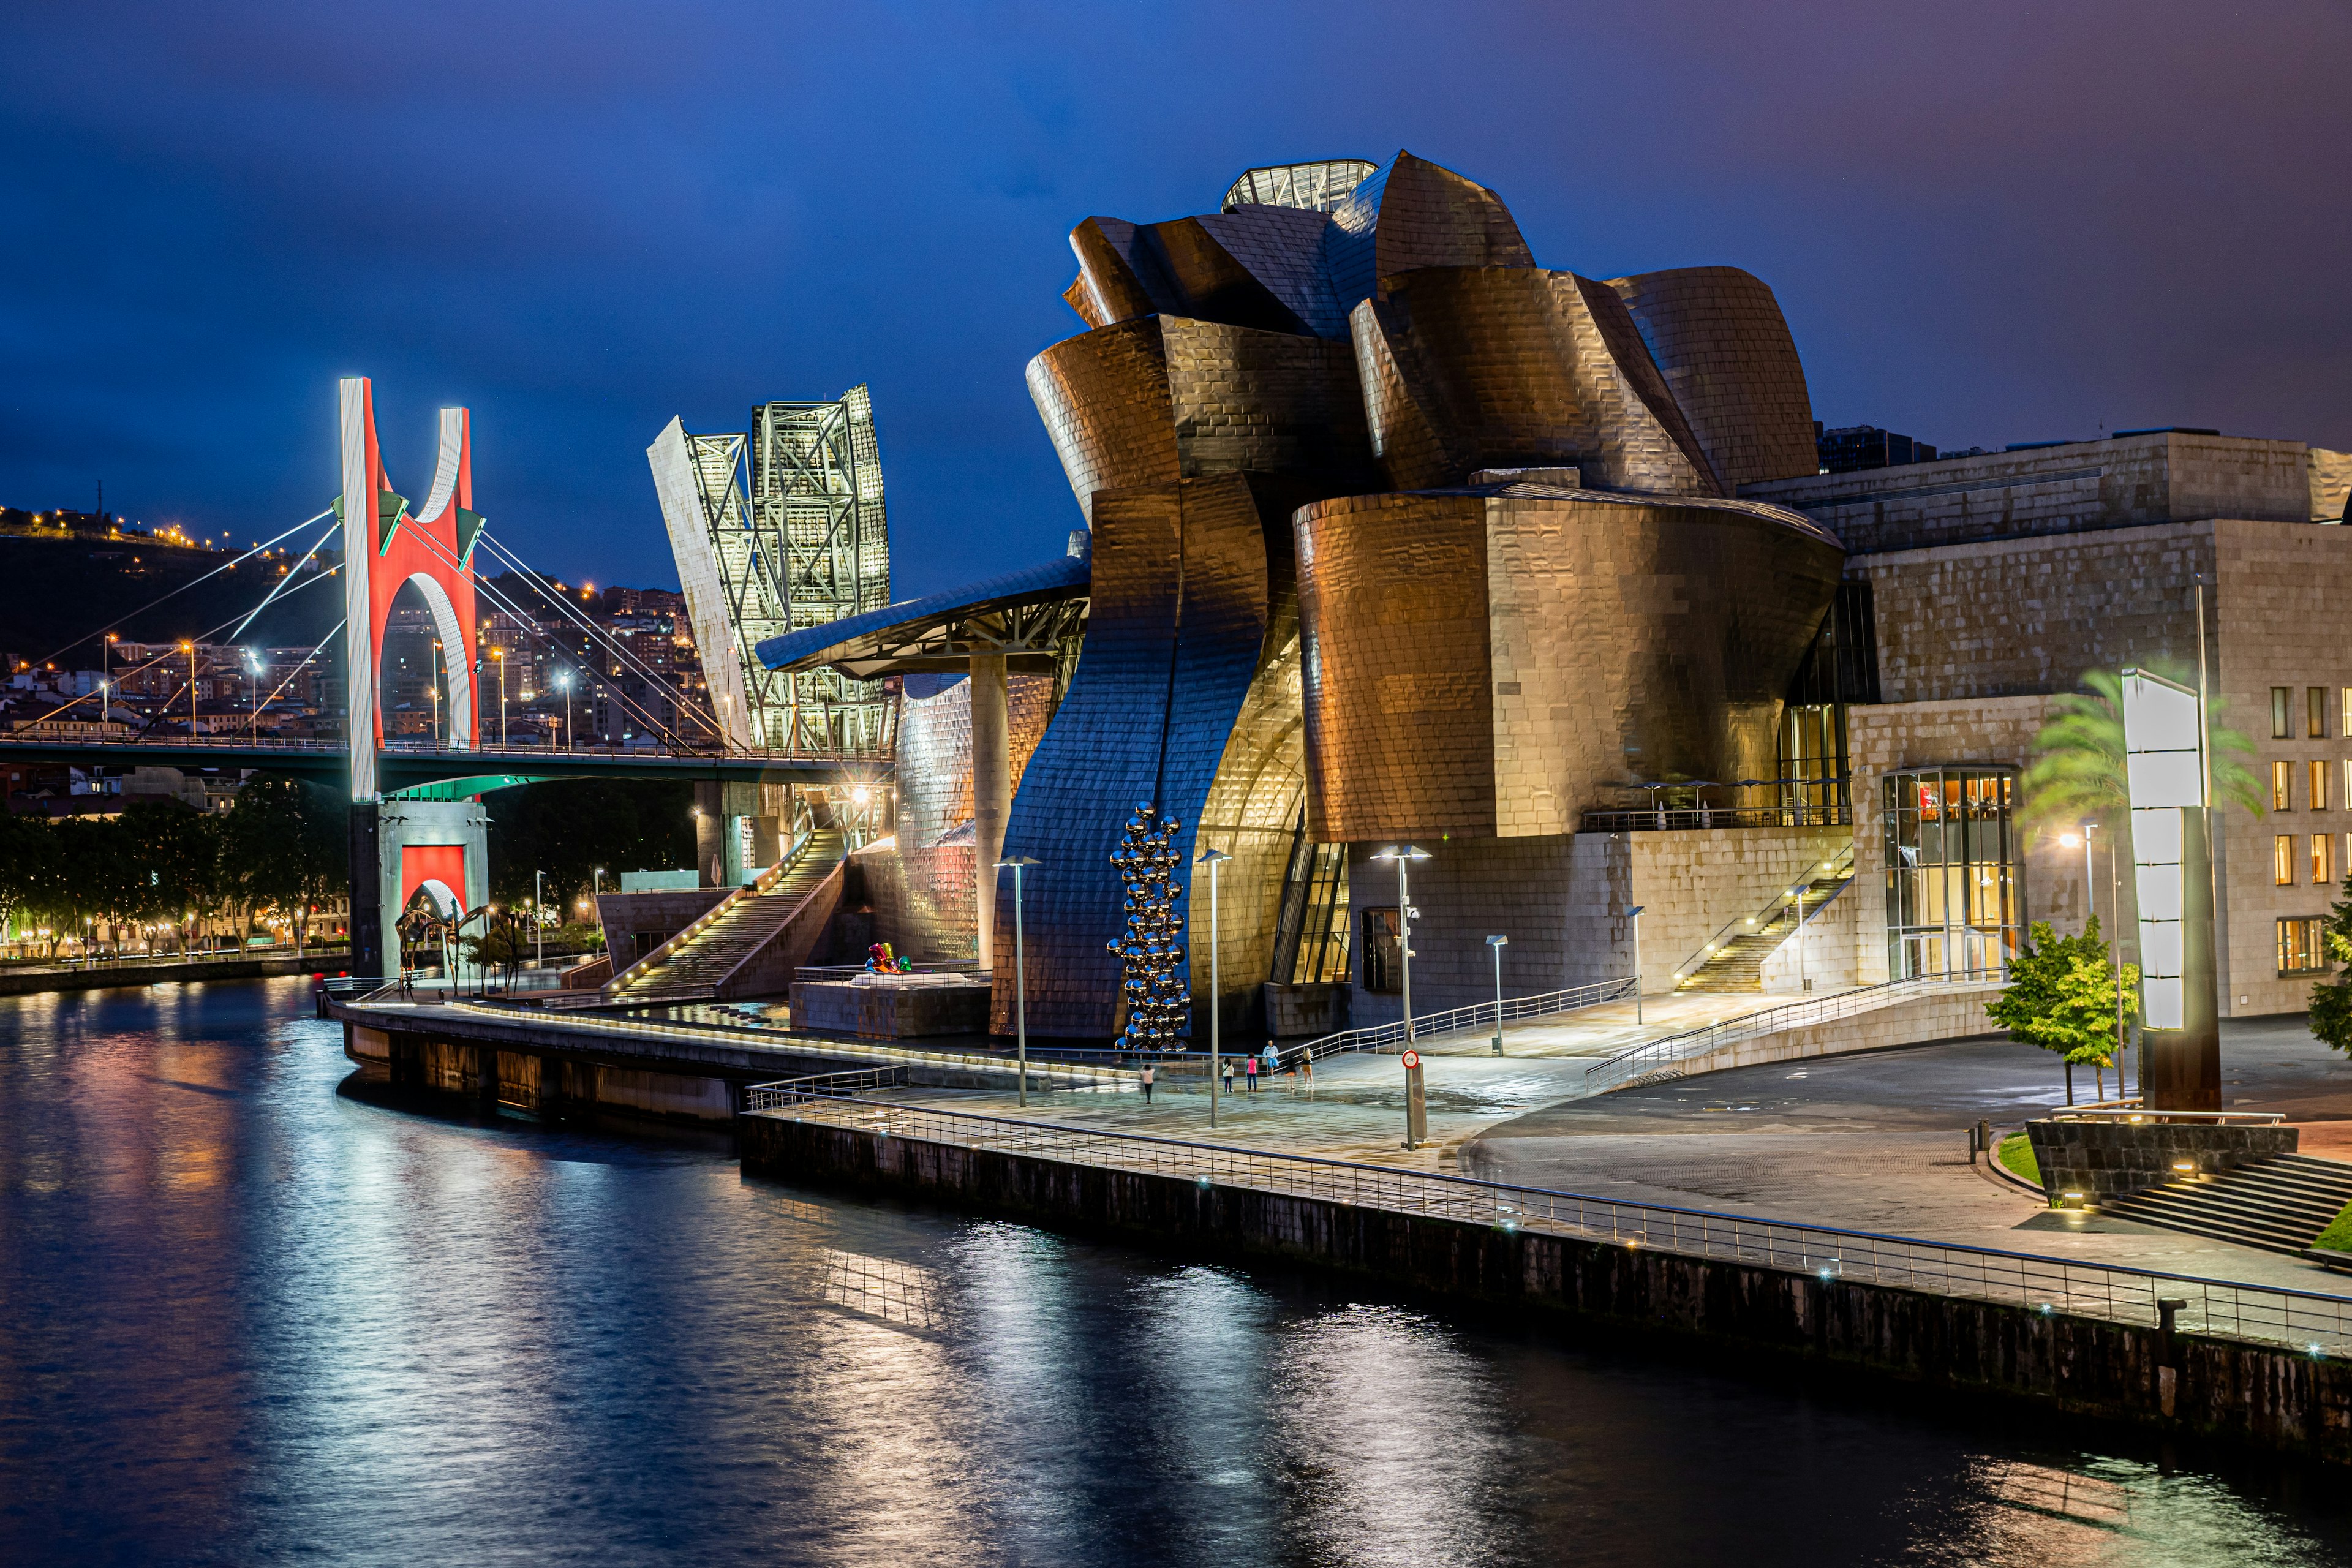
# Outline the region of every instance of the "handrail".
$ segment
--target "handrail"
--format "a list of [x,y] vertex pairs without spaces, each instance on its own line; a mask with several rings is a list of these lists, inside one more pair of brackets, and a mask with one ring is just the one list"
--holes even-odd
[[[1529,996],[1504,999],[1499,1014],[1504,1021],[1557,1015],[1633,996],[1637,982],[1633,976]],[[1286,1064],[1303,1059],[1312,1060],[1342,1051],[1378,1049],[1389,1044],[1403,1044],[1407,1038],[1403,1019],[1339,1031],[1285,1049],[1277,1046],[1278,1058]],[[1483,1002],[1412,1018],[1411,1038],[1433,1037],[1464,1030],[1496,1017],[1498,1009],[1494,1002]]]
[[[874,973],[862,965],[814,965],[796,968],[793,977],[795,983],[845,980]],[[915,963],[912,968],[891,972],[916,974],[968,974],[978,980],[989,978],[993,972],[989,965],[957,963]]]
[[1693,1059],[1738,1041],[1856,1015],[1939,990],[1987,987],[2000,983],[2000,971],[1974,971],[1894,981],[1752,1013],[1633,1045],[1595,1061],[1587,1070],[1585,1093],[1602,1093],[1670,1063]]
[[[1695,974],[1743,925],[1760,935],[1793,900],[1800,914],[1797,925],[1787,934],[1793,937],[1804,925],[1803,898],[1818,877],[1807,875],[1796,887],[1781,891],[1756,913],[1737,917],[1717,931],[1672,972],[1676,982]],[[1824,873],[1834,874],[1843,865],[1846,876],[1838,888],[1822,900],[1816,909],[1823,907],[1851,882],[1854,859],[1854,847],[1849,843],[1823,868]]]
[[2284,1121],[2286,1112],[2271,1111],[2179,1110],[2148,1110],[2133,1105],[2092,1105],[2062,1107],[2050,1112],[2046,1120],[2105,1121],[2129,1123],[2178,1123],[2194,1125],[2223,1125],[2234,1123],[2266,1125]]
[[625,969],[617,972],[600,990],[607,997],[620,998],[631,974],[650,973],[658,962],[665,962],[673,948],[710,926],[740,900],[762,895],[793,866],[814,840],[815,830],[812,827],[802,832],[774,865],[759,873],[751,882],[740,885],[692,921]]
[[[646,755],[684,760],[752,761],[784,763],[853,763],[866,766],[890,764],[894,759],[887,752],[820,752],[782,749],[733,748],[709,751],[580,744],[566,748],[487,744],[467,747],[387,739],[376,748],[380,753],[457,758],[481,757],[542,761],[568,756],[618,756]],[[229,752],[272,751],[293,754],[343,756],[351,747],[344,740],[249,735],[241,731],[229,737],[206,734],[142,733],[115,738],[89,738],[91,743],[111,748],[196,749]],[[14,745],[33,749],[54,749],[62,741],[80,738],[0,731],[0,747]]]
[[785,1108],[806,1099],[851,1097],[880,1089],[907,1087],[908,1068],[901,1064],[882,1068],[829,1072],[746,1087],[743,1110],[752,1110]]
[[1192,1184],[1264,1190],[1358,1206],[1741,1263],[1829,1281],[1855,1281],[2154,1327],[2163,1301],[2178,1301],[2176,1329],[2287,1345],[2318,1353],[2352,1352],[2352,1299],[2283,1287],[2254,1286],[2150,1269],[1583,1194],[1398,1167],[833,1095],[801,1090],[789,1107],[755,1112],[892,1137],[1171,1177]]

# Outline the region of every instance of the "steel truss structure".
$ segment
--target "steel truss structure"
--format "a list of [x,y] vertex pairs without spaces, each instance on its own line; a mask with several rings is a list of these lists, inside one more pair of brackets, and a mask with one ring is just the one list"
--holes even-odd
[[834,401],[774,401],[756,406],[751,433],[690,435],[674,419],[648,452],[709,689],[731,740],[748,747],[859,757],[887,753],[895,709],[877,682],[853,679],[829,669],[785,673],[770,671],[752,652],[759,642],[886,605],[889,598],[889,557],[881,473],[868,390],[861,384]]

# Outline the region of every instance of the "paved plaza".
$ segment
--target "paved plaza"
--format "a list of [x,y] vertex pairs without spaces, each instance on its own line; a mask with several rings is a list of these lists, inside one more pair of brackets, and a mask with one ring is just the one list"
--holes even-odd
[[[1967,1158],[1966,1130],[1981,1117],[2006,1131],[2065,1102],[2057,1060],[2035,1047],[1981,1038],[1758,1066],[1587,1098],[1580,1082],[1599,1047],[1577,1049],[1576,1025],[1554,1025],[1550,1054],[1492,1057],[1479,1039],[1425,1052],[1430,1146],[1403,1150],[1404,1076],[1395,1055],[1347,1055],[1318,1065],[1311,1090],[1294,1074],[1224,1101],[1213,1132],[1198,1085],[1159,1089],[1148,1109],[1133,1090],[1033,1095],[1024,1112],[1009,1094],[910,1090],[908,1100],[990,1114],[1463,1174],[1609,1198],[1802,1222],[2350,1296],[2352,1279],[2298,1259],[2095,1215],[2063,1214]],[[2224,1089],[2229,1110],[2277,1110],[2302,1128],[2304,1152],[2352,1161],[2352,1065],[2312,1038],[2299,1016],[2224,1023]],[[2092,1099],[2091,1075],[2077,1069],[2077,1098]],[[1616,1020],[1588,1020],[1597,1034],[1616,1030]]]

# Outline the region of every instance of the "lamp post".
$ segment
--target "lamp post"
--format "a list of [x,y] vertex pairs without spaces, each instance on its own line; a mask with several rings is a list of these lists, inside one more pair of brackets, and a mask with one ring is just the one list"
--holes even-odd
[[259,672],[259,657],[255,650],[246,649],[245,658],[248,677],[249,739],[257,742],[258,701],[257,695],[257,679]]
[[1645,906],[1632,906],[1624,911],[1632,922],[1633,948],[1635,992],[1637,1026],[1644,1023],[1643,998],[1643,971],[1639,921]]
[[572,672],[567,668],[559,670],[556,677],[557,683],[564,694],[565,708],[564,723],[564,749],[568,753],[573,748],[573,729],[572,701]]
[[192,641],[185,641],[180,646],[188,654],[190,668],[190,684],[191,737],[192,742],[199,732],[199,723],[197,701],[197,666],[194,646]]
[[1405,1043],[1409,1046],[1413,1037],[1413,1028],[1410,973],[1412,921],[1415,913],[1409,901],[1408,866],[1411,861],[1430,858],[1428,852],[1408,844],[1383,850],[1370,857],[1375,860],[1392,860],[1396,862],[1399,880],[1399,942],[1401,987]]
[[432,706],[434,743],[436,749],[441,745],[440,659],[442,646],[438,638],[431,642],[431,651],[428,657],[430,676],[428,689]]
[[502,646],[492,645],[491,653],[492,659],[498,672],[500,701],[499,721],[499,745],[502,750],[508,745],[506,668]]
[[1219,1076],[1221,1047],[1219,998],[1221,994],[1218,947],[1219,923],[1218,869],[1233,858],[1227,853],[1209,847],[1198,858],[1199,863],[1207,865],[1210,887],[1211,921],[1210,956],[1212,975],[1209,1011],[1210,1040],[1208,1079],[1211,1127],[1214,1129],[1218,1122]]
[[1504,1055],[1503,1037],[1503,1009],[1502,981],[1500,964],[1502,948],[1510,942],[1507,934],[1494,934],[1485,938],[1494,955],[1496,1006],[1495,1030],[1492,1041],[1492,1053],[1497,1056]]
[[995,862],[997,868],[1012,868],[1014,879],[1016,1025],[1018,1075],[1017,1103],[1025,1108],[1026,1100],[1025,997],[1025,959],[1023,920],[1023,872],[1025,868],[1040,864],[1034,858],[1017,856]]
[[543,971],[543,871],[534,870],[534,895],[532,902],[535,948],[534,967]]

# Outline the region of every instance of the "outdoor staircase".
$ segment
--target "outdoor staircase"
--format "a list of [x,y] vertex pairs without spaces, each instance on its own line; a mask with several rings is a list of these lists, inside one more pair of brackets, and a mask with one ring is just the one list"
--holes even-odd
[[1762,992],[1761,967],[1769,955],[1853,881],[1854,872],[1853,854],[1849,848],[1799,892],[1777,896],[1771,905],[1719,933],[1696,958],[1696,967],[1686,967],[1675,989],[1679,992],[1757,994]]
[[2273,1252],[2300,1253],[2309,1246],[2352,1199],[2352,1164],[2292,1153],[2255,1162],[2217,1175],[2177,1181],[2100,1202],[2101,1214]]
[[716,997],[720,983],[782,933],[806,902],[835,872],[848,851],[844,833],[834,829],[812,829],[772,868],[724,900],[701,919],[623,973],[606,989],[607,999],[623,1004],[707,1000]]

